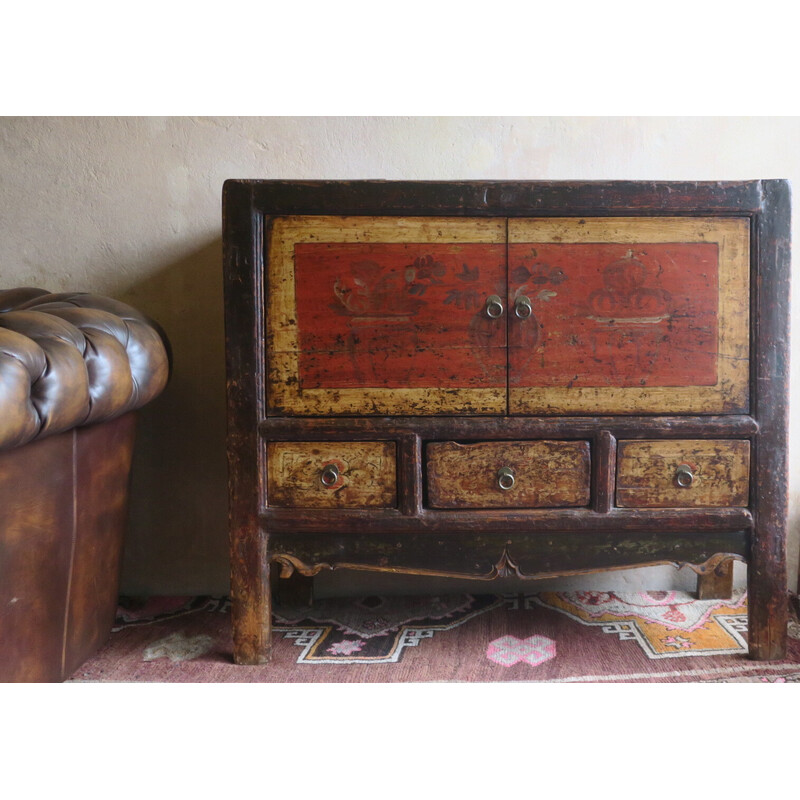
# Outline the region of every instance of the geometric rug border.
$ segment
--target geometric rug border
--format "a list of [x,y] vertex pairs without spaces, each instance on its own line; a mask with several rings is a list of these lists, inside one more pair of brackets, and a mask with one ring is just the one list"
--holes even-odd
[[350,658],[345,655],[316,655],[337,631],[333,625],[285,625],[273,624],[273,630],[277,633],[281,633],[283,639],[295,639],[295,645],[304,648],[296,660],[297,664],[312,665],[326,665],[339,664],[346,665],[399,663],[406,648],[419,646],[424,640],[433,638],[436,633],[452,630],[483,614],[504,605],[504,600],[499,596],[488,605],[468,611],[456,619],[438,623],[428,623],[413,625],[401,624],[387,631],[384,637],[389,648],[379,655]]
[[747,642],[727,620],[740,615],[714,615],[711,619],[717,624],[736,642],[736,646],[729,648],[706,649],[701,651],[691,651],[657,652],[648,638],[644,633],[636,620],[602,621],[590,621],[576,615],[567,610],[542,601],[537,594],[524,595],[526,605],[532,602],[539,606],[559,613],[587,627],[600,627],[604,633],[616,633],[621,641],[634,640],[650,660],[682,658],[700,658],[724,655],[745,655],[748,650]]

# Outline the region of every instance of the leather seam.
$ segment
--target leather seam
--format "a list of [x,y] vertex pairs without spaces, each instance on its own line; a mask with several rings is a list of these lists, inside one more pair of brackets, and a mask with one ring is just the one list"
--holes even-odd
[[70,609],[77,535],[77,430],[72,428],[72,511],[71,544],[64,615],[61,666],[61,680],[65,680],[66,659],[69,630]]

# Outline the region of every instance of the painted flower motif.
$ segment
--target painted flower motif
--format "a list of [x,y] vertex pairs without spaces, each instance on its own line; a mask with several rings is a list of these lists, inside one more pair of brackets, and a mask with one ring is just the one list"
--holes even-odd
[[430,285],[443,283],[441,279],[446,273],[446,267],[443,263],[436,261],[432,255],[426,255],[415,258],[413,264],[406,267],[404,273],[408,292],[413,295],[422,295]]
[[333,655],[350,655],[359,651],[363,648],[365,642],[361,640],[343,640],[332,645],[327,649],[327,652]]
[[677,649],[687,649],[691,648],[691,640],[685,638],[680,636],[668,636],[662,640],[664,645],[670,647],[674,647]]
[[567,276],[559,267],[552,267],[548,264],[541,262],[537,262],[532,265],[530,269],[522,265],[514,269],[512,273],[512,278],[515,283],[521,283],[530,282],[536,284],[544,284],[549,283],[557,285],[567,280]]

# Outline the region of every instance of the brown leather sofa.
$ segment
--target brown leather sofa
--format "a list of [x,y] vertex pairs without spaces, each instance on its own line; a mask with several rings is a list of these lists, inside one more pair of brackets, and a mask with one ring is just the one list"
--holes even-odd
[[0,290],[0,682],[55,681],[67,679],[108,637],[115,615],[136,410],[155,398],[166,386],[170,369],[169,343],[158,326],[128,305],[92,294],[51,294],[38,288]]

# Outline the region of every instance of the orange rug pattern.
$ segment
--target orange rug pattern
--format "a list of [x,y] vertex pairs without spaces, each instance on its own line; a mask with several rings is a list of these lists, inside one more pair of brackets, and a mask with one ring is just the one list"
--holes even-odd
[[649,658],[656,659],[747,653],[747,617],[746,594],[738,591],[730,600],[696,600],[690,593],[669,591],[620,594],[613,592],[584,591],[580,592],[546,592],[525,597],[525,604],[537,605],[555,610],[584,625],[599,627],[604,633],[617,635],[620,641],[635,641]]

